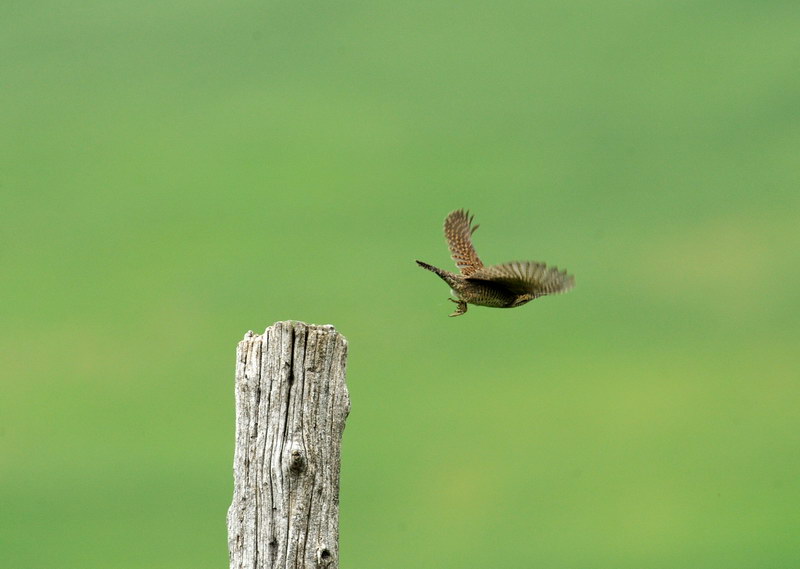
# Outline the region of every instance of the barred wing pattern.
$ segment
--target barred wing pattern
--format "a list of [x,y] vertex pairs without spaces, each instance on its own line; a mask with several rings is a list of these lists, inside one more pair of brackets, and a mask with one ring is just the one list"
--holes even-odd
[[452,257],[463,276],[469,276],[484,267],[473,246],[471,236],[479,228],[477,224],[472,226],[473,217],[467,211],[460,209],[449,214],[445,220],[444,231]]
[[548,294],[553,294],[566,292],[574,287],[574,277],[565,271],[559,271],[557,267],[548,267],[543,263],[527,262],[512,262],[481,268],[470,274],[467,281],[487,281],[504,286],[511,292],[518,295],[530,294],[536,297]]

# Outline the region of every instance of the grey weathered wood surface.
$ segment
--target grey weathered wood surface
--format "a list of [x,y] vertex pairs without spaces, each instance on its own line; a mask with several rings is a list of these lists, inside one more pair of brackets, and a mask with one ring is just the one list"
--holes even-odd
[[236,384],[236,443],[234,457],[234,493],[227,520],[231,569],[279,568],[286,569],[339,568],[338,546],[340,443],[350,403],[345,381],[347,342],[331,325],[320,326],[288,321],[274,323],[261,336],[248,332],[237,348]]

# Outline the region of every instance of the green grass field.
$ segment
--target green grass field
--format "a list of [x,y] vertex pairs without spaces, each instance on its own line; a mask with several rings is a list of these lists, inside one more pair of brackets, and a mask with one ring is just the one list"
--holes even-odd
[[[341,499],[341,568],[388,569],[788,569],[800,566],[800,13],[797,2],[227,2],[5,2],[0,10],[0,565],[11,568],[227,568],[226,512],[232,493],[234,352],[243,334],[285,319],[335,325],[350,341],[348,382],[353,406],[344,436]],[[415,258],[452,268],[440,226],[447,212],[465,206],[477,215],[476,247],[486,263],[532,258],[569,269],[576,277],[576,290],[510,310],[475,308],[453,320],[446,285],[414,264]]]

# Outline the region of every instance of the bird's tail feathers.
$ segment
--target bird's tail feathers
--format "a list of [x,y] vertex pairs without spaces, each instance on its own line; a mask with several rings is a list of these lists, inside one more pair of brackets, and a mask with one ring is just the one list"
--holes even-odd
[[418,260],[416,260],[416,262],[419,266],[435,273],[441,276],[443,276],[443,274],[447,272],[434,266]]
[[435,273],[449,284],[451,284],[455,277],[456,276],[452,273],[421,261],[417,260],[416,259],[416,263],[421,267]]

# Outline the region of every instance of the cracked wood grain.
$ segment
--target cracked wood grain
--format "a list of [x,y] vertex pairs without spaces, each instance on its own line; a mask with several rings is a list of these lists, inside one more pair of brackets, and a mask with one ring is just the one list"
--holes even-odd
[[227,517],[230,564],[231,569],[298,569],[339,568],[338,539],[340,452],[341,438],[350,404],[345,381],[347,342],[331,325],[320,326],[288,321],[272,324],[261,336],[248,332],[237,348],[236,385],[236,438],[234,457],[234,495]]

